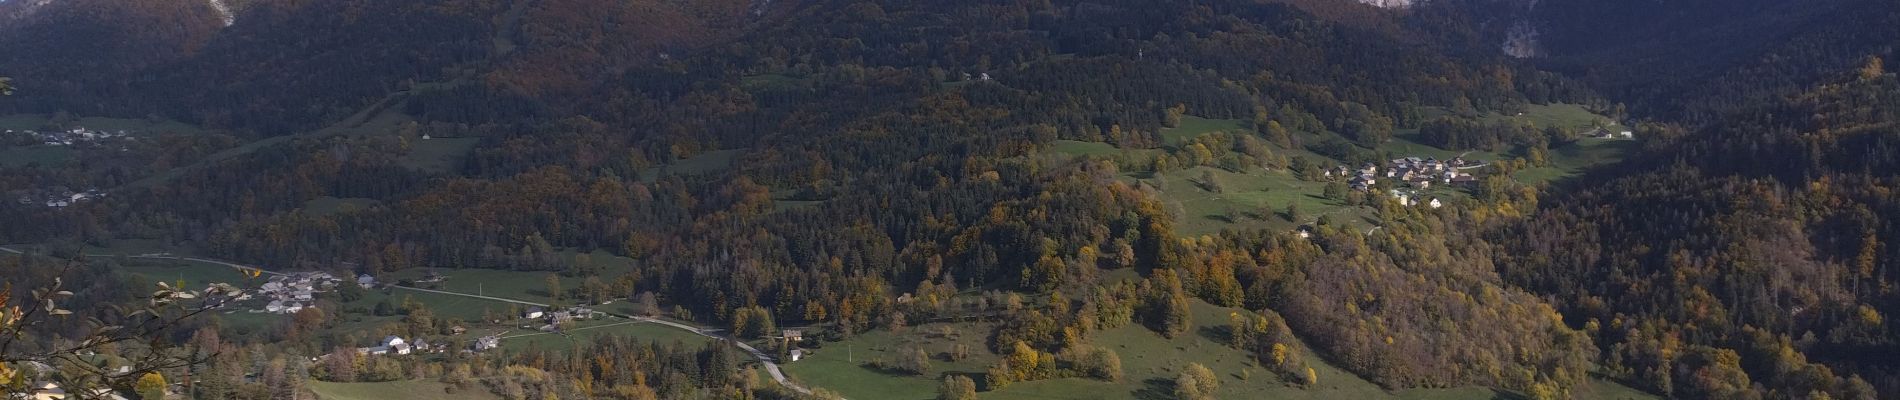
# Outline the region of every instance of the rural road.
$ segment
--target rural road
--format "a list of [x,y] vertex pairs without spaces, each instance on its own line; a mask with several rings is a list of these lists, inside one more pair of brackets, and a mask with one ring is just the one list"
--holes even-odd
[[[728,336],[716,334],[718,330],[653,318],[606,313],[611,316],[630,319],[641,322],[654,323],[687,331],[710,338],[723,340],[736,346],[745,351],[760,362],[775,381],[782,386],[803,394],[809,395],[814,394],[811,390],[790,381],[772,357],[747,343]],[[549,304],[522,300],[447,291],[392,285],[387,287],[405,290],[482,299],[501,302],[552,308]],[[209,263],[239,269],[257,269],[239,264],[209,259],[175,256],[161,253],[140,255],[84,254],[89,257],[117,257],[182,260]],[[0,246],[0,252],[24,254],[21,250]],[[258,269],[261,273],[274,275],[284,275],[283,273]]]

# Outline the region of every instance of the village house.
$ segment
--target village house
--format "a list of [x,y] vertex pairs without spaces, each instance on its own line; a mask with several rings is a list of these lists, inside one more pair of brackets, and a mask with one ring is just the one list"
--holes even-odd
[[356,282],[359,287],[366,289],[373,288],[376,284],[376,280],[374,277],[367,274],[362,274],[357,277]]
[[794,344],[802,342],[802,330],[796,329],[786,329],[781,331],[781,337],[788,342]]
[[1362,175],[1352,180],[1350,184],[1353,189],[1362,191],[1369,190],[1374,185],[1376,185],[1377,181],[1372,175]]
[[377,346],[371,347],[359,348],[357,353],[368,355],[407,355],[418,350],[427,350],[426,343],[419,340],[413,345],[399,336],[391,335],[384,338]]
[[539,319],[544,317],[545,312],[542,308],[537,306],[528,308],[524,313],[523,318],[528,319]]
[[472,345],[473,351],[479,352],[491,350],[498,348],[500,337],[497,335],[492,335],[479,338]]
[[1411,199],[1410,194],[1403,191],[1395,190],[1390,194],[1401,206],[1409,206],[1414,205],[1417,203]]

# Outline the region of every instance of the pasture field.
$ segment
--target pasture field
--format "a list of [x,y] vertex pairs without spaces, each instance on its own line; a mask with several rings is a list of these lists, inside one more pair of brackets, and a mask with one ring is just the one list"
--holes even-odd
[[305,213],[316,216],[327,216],[367,209],[381,204],[379,200],[366,198],[339,198],[326,196],[306,201],[302,208]]
[[1160,133],[1163,143],[1169,145],[1177,144],[1189,139],[1213,132],[1225,131],[1239,133],[1251,131],[1246,128],[1246,121],[1235,119],[1210,119],[1192,116],[1183,116],[1177,127],[1162,129]]
[[[1119,382],[1068,378],[1012,383],[998,390],[979,392],[981,399],[1089,399],[1136,400],[1172,398],[1173,380],[1188,363],[1199,363],[1217,372],[1221,379],[1218,399],[1403,399],[1407,400],[1516,399],[1519,395],[1482,387],[1413,389],[1391,392],[1330,364],[1300,346],[1305,360],[1315,369],[1319,384],[1309,388],[1285,382],[1249,356],[1224,344],[1219,337],[1229,314],[1240,310],[1214,306],[1197,300],[1192,305],[1195,329],[1183,337],[1168,339],[1136,324],[1090,334],[1090,344],[1116,352],[1122,363],[1125,378]],[[968,375],[983,388],[983,372],[999,358],[984,347],[984,340],[995,326],[989,322],[921,324],[896,333],[886,330],[867,332],[808,351],[805,359],[782,365],[790,377],[801,383],[839,393],[847,398],[910,400],[935,399],[938,380],[947,375]],[[866,364],[873,360],[892,358],[901,349],[920,348],[933,356],[930,373],[917,376],[879,370]],[[1584,390],[1584,399],[1654,399],[1639,391],[1598,379]],[[953,363],[939,356],[957,343],[971,347],[971,357]]]
[[406,167],[433,173],[451,173],[460,169],[465,158],[480,142],[481,138],[470,137],[466,138],[434,138],[423,140],[412,140],[410,151],[400,160],[400,164]]
[[732,167],[735,160],[748,150],[744,148],[709,151],[690,157],[643,170],[639,172],[640,180],[648,182],[656,180],[661,176],[669,174],[686,175],[701,175],[724,171]]
[[75,151],[67,146],[53,146],[38,145],[34,146],[0,146],[0,167],[23,167],[36,165],[42,167],[56,167],[65,165],[75,160]]
[[[69,128],[83,127],[88,129],[102,131],[136,131],[150,133],[163,133],[167,132],[189,134],[202,132],[202,128],[189,124],[167,119],[117,118],[101,117],[79,117],[60,124]],[[0,116],[0,130],[37,130],[47,126],[54,116],[47,114],[13,114]]]
[[[1251,168],[1236,172],[1211,167],[1193,167],[1155,173],[1133,172],[1123,175],[1124,181],[1146,183],[1157,187],[1179,220],[1176,232],[1187,237],[1216,233],[1226,229],[1260,229],[1287,230],[1313,222],[1321,215],[1333,215],[1335,220],[1363,228],[1377,225],[1368,206],[1347,206],[1343,200],[1323,197],[1326,182],[1300,180],[1288,171]],[[1511,177],[1527,184],[1541,184],[1573,177],[1591,168],[1619,161],[1637,146],[1635,141],[1586,138],[1550,149],[1551,166],[1516,171]],[[1563,127],[1580,131],[1601,125],[1613,130],[1623,129],[1608,117],[1593,114],[1579,104],[1530,105],[1522,115],[1487,114],[1480,119],[1492,122],[1511,122]],[[1499,153],[1483,151],[1451,151],[1415,142],[1416,130],[1402,130],[1376,149],[1354,148],[1362,154],[1396,157],[1425,157],[1449,160],[1458,156],[1478,163],[1523,156],[1522,149]],[[1046,157],[1106,157],[1151,158],[1163,149],[1123,149],[1107,143],[1061,140],[1051,143],[1044,151]],[[1252,135],[1243,121],[1184,116],[1179,127],[1162,130],[1165,143],[1171,146],[1201,135],[1222,131]],[[1320,165],[1338,165],[1344,161],[1314,152],[1305,147],[1289,148],[1274,147],[1273,152],[1290,158],[1299,157]],[[1330,132],[1294,132],[1295,138],[1307,147],[1343,137]],[[1447,202],[1470,197],[1465,189],[1436,186],[1424,192]],[[1204,174],[1211,174],[1223,189],[1217,192],[1200,182]],[[1282,216],[1288,204],[1296,204],[1300,214],[1295,222]],[[1427,108],[1427,116],[1449,114],[1445,109]]]

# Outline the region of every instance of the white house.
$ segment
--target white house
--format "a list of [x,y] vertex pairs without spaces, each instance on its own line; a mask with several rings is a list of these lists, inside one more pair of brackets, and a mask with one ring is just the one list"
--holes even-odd
[[473,349],[476,351],[485,351],[495,349],[499,347],[499,336],[492,335],[490,336],[485,336],[477,339],[473,345]]
[[54,383],[50,382],[44,382],[34,386],[31,399],[36,400],[61,400],[67,397],[66,393],[61,387]]
[[391,335],[386,337],[380,342],[378,347],[385,349],[385,352],[401,355],[405,355],[410,354],[413,348],[408,342],[398,336]]
[[366,274],[362,274],[357,277],[356,281],[359,286],[366,289],[371,288],[375,286],[376,282],[375,278],[371,276]]
[[264,308],[265,311],[271,313],[282,313],[285,307],[281,301],[273,300]]
[[804,351],[801,349],[793,349],[789,351],[789,360],[793,362],[799,361],[803,356]]
[[537,319],[542,318],[545,314],[543,309],[539,307],[530,307],[524,314],[524,318],[529,319]]
[[1436,209],[1441,208],[1443,204],[1440,200],[1436,198],[1432,198],[1428,204],[1430,208]]

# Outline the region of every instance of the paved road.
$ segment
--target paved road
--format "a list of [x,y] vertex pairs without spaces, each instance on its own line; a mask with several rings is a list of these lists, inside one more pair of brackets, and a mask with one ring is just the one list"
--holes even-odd
[[[718,333],[717,329],[704,328],[676,322],[652,318],[606,313],[615,317],[628,318],[641,322],[654,323],[691,332],[706,337],[723,340],[734,345],[747,352],[761,363],[777,383],[800,393],[810,395],[813,391],[791,381],[785,376],[780,367],[771,356],[745,342]],[[515,299],[412,287],[392,285],[388,287],[397,289],[481,299],[517,304],[553,308],[547,304]],[[257,269],[252,267],[228,262],[199,258],[174,256],[167,253],[135,255],[84,254],[89,257],[117,257],[182,260],[209,263],[240,269]],[[19,250],[0,246],[0,251],[16,254],[24,254]],[[264,274],[283,275],[283,273],[258,269]],[[517,335],[503,338],[527,336],[533,335]],[[615,326],[624,324],[615,324],[607,326]]]
[[615,327],[639,323],[644,323],[641,321],[629,321],[602,325],[597,325],[570,329],[570,330],[559,332],[543,332],[522,334],[499,336],[498,339],[508,339],[555,334],[562,333],[568,333],[577,331]]

